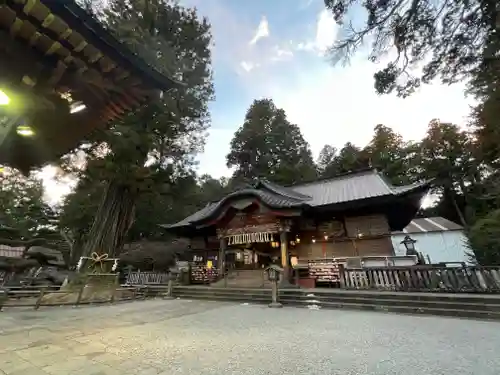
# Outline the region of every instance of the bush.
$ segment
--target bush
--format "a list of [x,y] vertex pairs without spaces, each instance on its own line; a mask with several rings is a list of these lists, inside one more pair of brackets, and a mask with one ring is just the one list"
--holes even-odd
[[128,250],[120,255],[120,267],[132,266],[143,271],[168,271],[170,267],[175,266],[176,261],[184,252],[188,250],[188,244],[183,241],[175,241],[170,243],[142,241],[142,242],[132,244]]
[[485,266],[500,266],[500,209],[492,212],[482,219],[479,219],[470,229],[468,235],[469,241],[469,245],[474,254],[478,264]]

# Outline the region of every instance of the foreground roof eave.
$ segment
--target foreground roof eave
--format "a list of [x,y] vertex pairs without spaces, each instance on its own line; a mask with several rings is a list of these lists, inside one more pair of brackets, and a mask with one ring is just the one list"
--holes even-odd
[[412,193],[416,191],[422,190],[426,190],[430,189],[432,182],[436,179],[430,179],[410,185],[397,187],[393,187],[391,190],[393,191],[393,195],[397,196],[401,196],[403,195]]
[[73,28],[78,28],[78,32],[87,40],[98,40],[101,45],[105,45],[109,50],[103,51],[118,63],[132,70],[140,71],[151,85],[162,90],[184,85],[183,83],[176,81],[169,77],[162,74],[143,60],[133,53],[124,45],[120,42],[107,30],[97,21],[95,20],[73,0],[54,0],[50,1],[43,1],[43,4],[49,8],[53,13],[59,16]]

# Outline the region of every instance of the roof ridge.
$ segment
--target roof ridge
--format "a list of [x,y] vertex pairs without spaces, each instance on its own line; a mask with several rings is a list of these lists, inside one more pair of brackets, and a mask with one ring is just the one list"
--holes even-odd
[[375,168],[376,174],[384,184],[386,186],[390,193],[394,194],[395,193],[395,189],[393,189],[397,186],[395,186],[390,182],[388,178],[383,172],[376,169]]
[[287,187],[271,182],[266,179],[260,179],[259,181],[262,185],[273,193],[289,198],[301,201],[308,200],[312,199],[312,197],[295,191]]
[[330,177],[318,178],[314,180],[303,182],[301,182],[294,184],[284,186],[284,187],[291,188],[299,187],[327,181],[346,178],[350,176],[356,175],[360,175],[365,174],[369,172],[377,172],[376,168],[372,167],[368,167],[366,168],[360,169],[335,175]]

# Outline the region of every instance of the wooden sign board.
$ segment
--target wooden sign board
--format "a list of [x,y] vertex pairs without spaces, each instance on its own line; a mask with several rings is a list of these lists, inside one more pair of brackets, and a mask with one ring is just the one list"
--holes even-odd
[[262,214],[258,214],[238,213],[229,221],[225,227],[219,229],[219,235],[230,236],[241,234],[265,232],[271,233],[275,233],[279,231],[280,222],[276,217]]

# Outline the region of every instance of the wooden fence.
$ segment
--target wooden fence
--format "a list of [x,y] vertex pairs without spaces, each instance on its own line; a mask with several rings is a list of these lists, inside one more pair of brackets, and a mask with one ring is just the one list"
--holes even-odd
[[18,308],[20,307],[38,309],[43,306],[50,307],[59,306],[72,306],[114,303],[125,301],[143,300],[149,297],[156,297],[171,298],[172,294],[172,290],[171,286],[161,285],[151,285],[147,286],[136,286],[120,287],[114,288],[108,299],[93,299],[83,298],[84,294],[85,286],[82,286],[79,292],[73,293],[73,297],[71,301],[48,301],[43,298],[48,295],[67,294],[68,292],[53,286],[33,287],[18,287],[0,288],[0,310],[7,308]]
[[416,266],[410,267],[393,267],[358,269],[344,269],[341,275],[340,288],[362,290],[371,289],[378,290],[401,291],[438,292],[500,293],[500,267],[471,267],[467,266],[455,267]]
[[169,273],[145,272],[132,272],[127,275],[125,283],[127,285],[149,285],[167,284],[169,279]]

